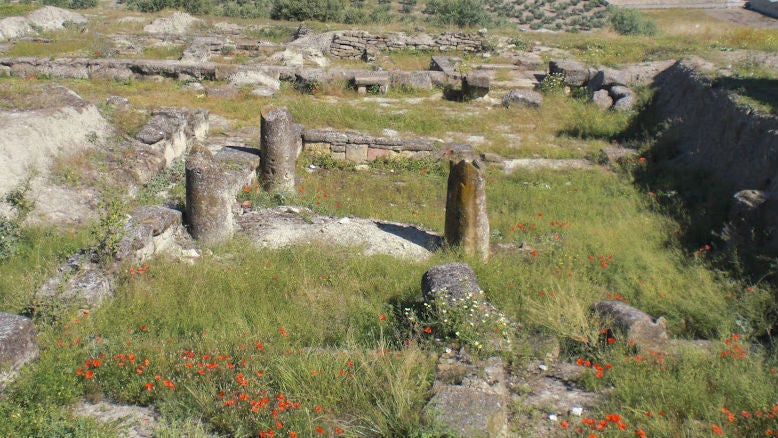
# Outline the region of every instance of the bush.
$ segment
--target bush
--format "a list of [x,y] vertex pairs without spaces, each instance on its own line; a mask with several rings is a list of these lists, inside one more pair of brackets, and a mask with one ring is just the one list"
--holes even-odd
[[430,20],[439,25],[463,27],[470,27],[485,26],[489,24],[493,21],[491,16],[486,12],[486,8],[481,0],[431,0],[427,2],[424,13],[431,15]]
[[299,21],[314,20],[324,22],[337,22],[343,19],[346,8],[346,2],[342,0],[276,0],[273,4],[270,14],[271,18],[277,20],[295,20]]
[[616,32],[622,35],[655,35],[658,31],[655,23],[647,18],[639,11],[635,9],[629,9],[613,8],[611,11],[610,22]]
[[539,89],[542,93],[552,95],[557,95],[564,94],[566,85],[564,75],[557,73],[550,73],[544,77],[542,81],[540,82]]
[[97,6],[97,0],[43,0],[42,4],[72,9],[81,9],[92,8]]

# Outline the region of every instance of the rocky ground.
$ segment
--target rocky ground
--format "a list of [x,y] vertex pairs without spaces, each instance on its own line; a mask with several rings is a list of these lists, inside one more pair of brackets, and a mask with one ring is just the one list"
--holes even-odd
[[[233,148],[250,149],[257,139],[257,127],[233,128],[231,121],[217,114],[206,114],[190,108],[158,109],[135,139],[118,136],[98,107],[127,105],[124,101],[90,102],[63,87],[50,83],[31,92],[26,108],[3,107],[0,118],[0,194],[30,179],[30,196],[37,206],[32,219],[64,227],[83,225],[96,218],[100,187],[87,184],[72,185],[63,180],[62,163],[76,163],[89,153],[99,153],[105,160],[107,168],[86,168],[87,172],[110,173],[125,183],[126,196],[136,195],[138,188],[183,156],[193,143],[203,143],[218,157]],[[382,254],[422,261],[443,244],[441,236],[410,224],[351,217],[324,217],[302,207],[290,206],[256,210],[239,206],[236,200],[233,210],[238,232],[250,238],[257,246],[273,248],[316,241],[350,247],[367,255]],[[445,352],[438,368],[459,369],[486,393],[494,392],[523,407],[511,415],[510,423],[527,432],[525,436],[553,436],[559,433],[557,415],[580,415],[595,406],[602,393],[587,392],[575,384],[583,367],[558,361],[559,347],[546,339],[532,339],[533,347],[546,351],[544,358],[499,367],[497,377],[485,378],[480,371],[494,368],[493,364],[476,363],[461,352]],[[135,224],[141,231],[131,236],[125,257],[143,257],[171,250],[178,257],[193,259],[199,256],[197,245],[180,228],[180,213],[161,207],[159,211],[139,213]],[[294,77],[294,68],[307,67],[317,69],[326,63],[327,47],[321,46],[321,38],[308,37],[310,41],[286,47],[272,46],[271,54],[262,59],[275,61],[273,73],[257,68],[225,76],[240,86],[250,84],[262,93],[277,92],[282,75]],[[502,97],[512,90],[529,90],[537,84],[536,73],[546,73],[538,55],[506,50],[505,57],[513,57],[517,64],[484,64],[480,66],[490,79],[501,68],[510,70],[501,80],[487,81],[487,93],[471,111],[489,112],[491,106],[506,104]],[[130,437],[153,436],[157,419],[153,410],[102,402],[81,402],[73,412],[117,423]],[[513,159],[493,156],[487,161],[509,172],[517,168],[590,169],[597,165],[587,160]],[[35,34],[35,28],[61,28],[64,20],[50,11],[48,22],[34,21],[41,14],[22,20],[0,21],[0,39],[20,38]],[[146,64],[145,78],[186,80],[205,93],[212,93],[194,71],[177,64]],[[185,35],[200,20],[178,13],[144,26],[145,35]],[[738,24],[778,29],[778,21],[746,10],[724,9],[705,11],[717,19]],[[209,69],[215,52],[224,53],[225,44],[208,40],[196,40],[187,54],[202,71]],[[429,97],[405,99],[369,97],[364,100],[378,104],[386,111],[398,111],[422,101],[444,97],[436,94]],[[658,71],[670,65],[666,63],[626,67],[622,73],[636,83],[650,79]],[[463,81],[453,64],[429,74],[427,80]],[[479,142],[479,138],[457,131],[441,133],[440,142]],[[146,37],[115,35],[117,41],[130,41],[115,50],[126,50]],[[223,24],[209,38],[227,37],[241,30]],[[238,186],[253,179],[255,165],[240,169]],[[507,104],[533,104],[532,98],[518,93]],[[91,282],[110,296],[110,278]],[[17,74],[21,67],[11,62],[0,73]],[[599,85],[595,91],[606,90],[607,108],[618,98]],[[265,55],[260,41],[245,50]],[[87,24],[78,17],[66,16],[70,22]],[[568,64],[565,71],[584,71]],[[240,50],[240,40],[235,38],[234,50]],[[136,66],[125,68],[133,74],[139,70]],[[70,265],[90,263],[81,258]],[[207,135],[215,127],[219,135]],[[579,86],[593,80],[588,77]],[[251,162],[255,157],[240,158]]]

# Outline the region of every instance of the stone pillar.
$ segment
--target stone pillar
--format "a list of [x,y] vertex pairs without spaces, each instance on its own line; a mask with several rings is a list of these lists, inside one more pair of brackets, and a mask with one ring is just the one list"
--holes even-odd
[[295,134],[296,131],[289,113],[287,109],[269,105],[262,108],[261,115],[260,162],[260,171],[262,184],[265,191],[294,193],[295,185],[295,168],[297,155],[298,141]]
[[205,243],[220,243],[232,237],[234,226],[232,207],[236,198],[234,177],[228,174],[222,166],[207,149],[197,144],[191,151],[186,161],[186,217],[189,227],[190,234],[196,239]]
[[486,261],[489,256],[489,235],[490,231],[486,207],[485,179],[477,161],[469,162],[463,159],[456,164],[450,161],[450,172],[448,180],[445,225],[445,235],[446,241],[450,246],[462,245],[466,254],[476,254]]

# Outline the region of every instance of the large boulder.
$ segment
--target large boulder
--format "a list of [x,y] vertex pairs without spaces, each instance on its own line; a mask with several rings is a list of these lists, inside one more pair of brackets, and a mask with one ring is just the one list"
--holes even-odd
[[34,33],[34,30],[29,21],[24,17],[14,16],[16,17],[7,17],[0,20],[0,41],[13,39]]

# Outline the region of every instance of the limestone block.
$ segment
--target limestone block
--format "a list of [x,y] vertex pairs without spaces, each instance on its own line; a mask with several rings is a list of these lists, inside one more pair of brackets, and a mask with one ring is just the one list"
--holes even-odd
[[346,160],[352,162],[357,163],[361,163],[367,161],[368,145],[366,144],[347,144],[346,147],[345,156]]
[[390,156],[391,150],[372,147],[369,147],[367,153],[367,158],[366,156],[367,161],[371,161],[376,159]]
[[561,74],[565,77],[565,81],[568,86],[574,87],[578,87],[586,85],[590,78],[590,71],[584,64],[578,61],[566,59],[559,60],[553,60],[549,61],[549,72],[553,74],[556,73]]

